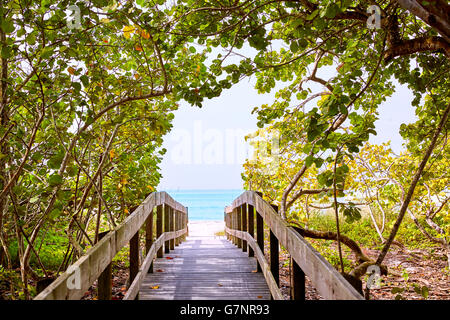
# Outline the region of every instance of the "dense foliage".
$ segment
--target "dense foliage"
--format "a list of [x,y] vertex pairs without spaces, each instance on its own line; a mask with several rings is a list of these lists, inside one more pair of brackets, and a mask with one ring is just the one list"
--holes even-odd
[[[255,108],[260,127],[277,129],[281,137],[280,165],[275,173],[259,161],[246,166],[244,177],[248,186],[262,191],[278,203],[283,217],[302,222],[300,209],[323,197],[350,220],[356,220],[360,213],[354,198],[376,205],[381,213],[386,206],[394,207],[400,202],[399,214],[383,249],[388,250],[407,209],[414,215],[424,215],[425,220],[414,220],[429,237],[448,247],[448,157],[450,46],[449,7],[446,1],[371,1],[380,8],[380,28],[369,28],[366,21],[375,19],[366,1],[293,1],[214,1],[131,1],[97,0],[90,1],[14,0],[0,6],[1,77],[0,116],[0,263],[8,269],[20,266],[24,296],[29,299],[28,279],[47,275],[49,266],[40,251],[54,234],[65,235],[57,271],[63,270],[87,248],[97,242],[99,231],[116,226],[159,182],[158,164],[163,154],[162,137],[171,127],[172,114],[181,99],[200,107],[204,98],[213,98],[245,77],[256,74],[258,92],[266,93],[281,85],[274,103]],[[400,127],[409,150],[398,159],[385,148],[367,145],[370,135],[377,132],[375,125],[379,106],[395,91],[394,80],[407,85],[415,95],[414,104],[418,122]],[[374,223],[381,238],[385,237],[374,217]],[[226,52],[218,55],[216,47],[222,47]],[[425,221],[432,230],[422,227]]]

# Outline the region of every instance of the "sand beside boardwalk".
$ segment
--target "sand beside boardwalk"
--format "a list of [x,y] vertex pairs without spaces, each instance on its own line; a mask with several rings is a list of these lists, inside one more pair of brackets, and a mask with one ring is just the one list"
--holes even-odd
[[189,221],[188,225],[189,231],[189,236],[214,236],[215,233],[220,231],[224,231],[224,221],[210,221],[206,220],[204,221]]

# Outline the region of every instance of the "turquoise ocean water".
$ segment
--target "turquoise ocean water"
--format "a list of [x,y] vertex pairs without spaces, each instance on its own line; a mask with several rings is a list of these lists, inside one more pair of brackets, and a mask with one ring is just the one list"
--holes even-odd
[[164,190],[168,193],[177,201],[188,207],[189,217],[189,221],[210,220],[218,220],[222,221],[224,218],[224,207],[230,205],[232,201],[245,190],[234,189],[232,190]]

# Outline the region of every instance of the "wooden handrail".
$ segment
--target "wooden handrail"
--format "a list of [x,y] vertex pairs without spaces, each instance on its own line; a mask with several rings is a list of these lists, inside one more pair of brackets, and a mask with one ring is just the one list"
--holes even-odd
[[[279,216],[273,207],[254,191],[246,191],[233,201],[232,205],[225,208],[226,232],[232,236],[238,238],[245,236],[248,243],[253,239],[252,235],[238,232],[232,232],[232,228],[238,231],[242,231],[237,228],[238,224],[233,222],[236,218],[229,216],[236,212],[235,209],[245,205],[250,205],[254,207],[258,215],[262,218],[278,241],[290,254],[294,263],[306,274],[314,286],[324,299],[351,300],[364,300],[363,296],[322,256],[297,232],[284,220]],[[264,272],[264,267],[259,259],[260,266]],[[269,286],[272,281],[266,277]],[[259,243],[263,239],[257,239]],[[276,298],[270,289],[274,299]],[[260,245],[254,247],[259,249]]]
[[[187,231],[187,208],[174,200],[170,195],[165,192],[154,192],[149,195],[140,206],[133,211],[123,222],[105,236],[62,274],[39,294],[33,300],[71,300],[80,299],[93,283],[98,278],[111,262],[116,254],[137,234],[149,217],[153,219],[153,208],[163,205],[172,208],[175,213],[183,216],[182,230],[173,230],[163,233],[152,245],[148,250],[146,258],[135,278],[131,280],[133,287],[129,287],[133,291],[126,295],[136,297],[139,285],[135,284],[136,280],[141,279],[143,269],[147,271],[150,267],[153,257],[161,246],[163,241],[174,239],[183,236]],[[68,282],[73,280],[80,285],[75,287]],[[74,280],[73,277],[79,277]]]

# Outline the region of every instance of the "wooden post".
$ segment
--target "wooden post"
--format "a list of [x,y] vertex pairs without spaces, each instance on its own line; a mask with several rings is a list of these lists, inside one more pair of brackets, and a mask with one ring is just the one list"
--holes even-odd
[[[178,211],[176,211],[176,218],[177,216],[176,223],[176,229],[177,231],[182,230],[182,221],[181,223],[182,217],[182,212]],[[181,242],[181,236],[180,236],[176,238],[176,240],[175,245],[178,246]]]
[[[305,275],[303,271],[300,267],[295,261],[294,259],[290,258],[290,264],[291,268],[290,277],[290,287],[291,300],[299,300],[304,301],[305,299]],[[303,236],[302,232],[300,235]]]
[[[227,216],[227,227],[231,229],[231,213],[228,213]],[[232,239],[230,234],[227,234],[229,242],[230,241],[232,240]]]
[[[161,236],[163,228],[163,205],[158,205],[160,206],[157,206],[156,228],[156,237],[158,238]],[[160,247],[157,252],[157,258],[162,258],[163,256],[163,249],[164,248]]]
[[[187,228],[187,213],[183,213],[183,228]],[[186,232],[183,236],[183,241],[187,240],[186,239],[186,236],[187,234]]]
[[[231,228],[232,230],[236,229],[236,208],[234,208],[231,213]],[[237,243],[236,237],[232,235],[232,243],[236,245]]]
[[[257,242],[259,247],[264,254],[264,222],[262,216],[258,213],[260,212],[256,212],[256,224]],[[258,272],[262,272],[262,269],[258,262],[257,270]]]
[[[129,285],[131,285],[139,271],[139,229],[135,234],[130,240],[129,265],[130,263],[129,271],[130,269],[129,276]],[[138,300],[138,296],[136,296],[136,300]]]
[[[146,233],[145,241],[146,254],[148,253],[153,243],[153,230],[154,210],[152,209],[146,221],[145,229]],[[153,263],[152,263],[148,271],[150,273],[154,272],[153,271]]]
[[[274,234],[271,229],[270,232],[270,264],[271,272],[278,286],[279,286],[279,242]],[[278,206],[274,205],[272,205],[272,206],[277,213],[278,213]]]
[[[170,207],[170,215],[169,217],[170,231],[175,231],[175,209]],[[175,248],[175,244],[174,246],[175,239],[170,239],[169,243],[170,247],[170,250],[174,250]]]
[[[186,217],[185,215],[186,223],[186,228],[188,225],[189,220],[188,215],[188,207],[186,207]],[[186,234],[186,236],[189,236],[189,229],[186,230],[188,230]]]
[[[178,229],[178,221],[179,217],[178,210],[174,209],[174,230],[177,231]],[[174,246],[178,246],[178,238],[175,238],[174,241]]]
[[297,263],[291,258],[290,257],[291,271],[291,275],[290,279],[291,285],[290,284],[291,292],[291,300],[300,300],[304,301],[305,299],[305,275],[304,273]]
[[[237,230],[241,231],[242,229],[241,207],[239,206],[236,208],[237,212]],[[242,239],[238,238],[237,239],[237,244],[238,248],[242,248]]]
[[[248,233],[254,238],[255,238],[254,231],[254,208],[253,206],[249,204],[248,207]],[[249,256],[249,257],[253,257],[254,255],[254,250],[249,246],[248,250]]]
[[[170,208],[168,205],[164,204],[164,232],[169,232],[170,230]],[[169,253],[170,251],[170,244],[169,240],[166,240],[164,246],[164,251],[165,253]]]
[[[225,227],[228,227],[228,223],[226,210],[224,210],[224,221]],[[225,234],[227,241],[228,239],[228,235],[226,231]]]
[[[183,224],[182,222],[183,216],[182,212],[178,211],[177,214],[178,212],[178,217],[177,222],[178,220],[177,230],[182,230],[183,228]],[[181,235],[178,239],[177,237],[177,245],[180,245],[182,240],[182,239]]]
[[[245,232],[246,230],[247,232],[247,205],[245,204],[243,204],[240,206],[241,210],[241,216],[242,226],[241,230]],[[243,252],[247,252],[247,241],[243,240],[242,241],[242,246]]]
[[[112,263],[110,263],[100,275],[98,278],[98,299],[101,300],[111,300],[112,298]],[[104,232],[102,232],[98,234],[99,240],[100,240],[110,232],[108,231]]]

